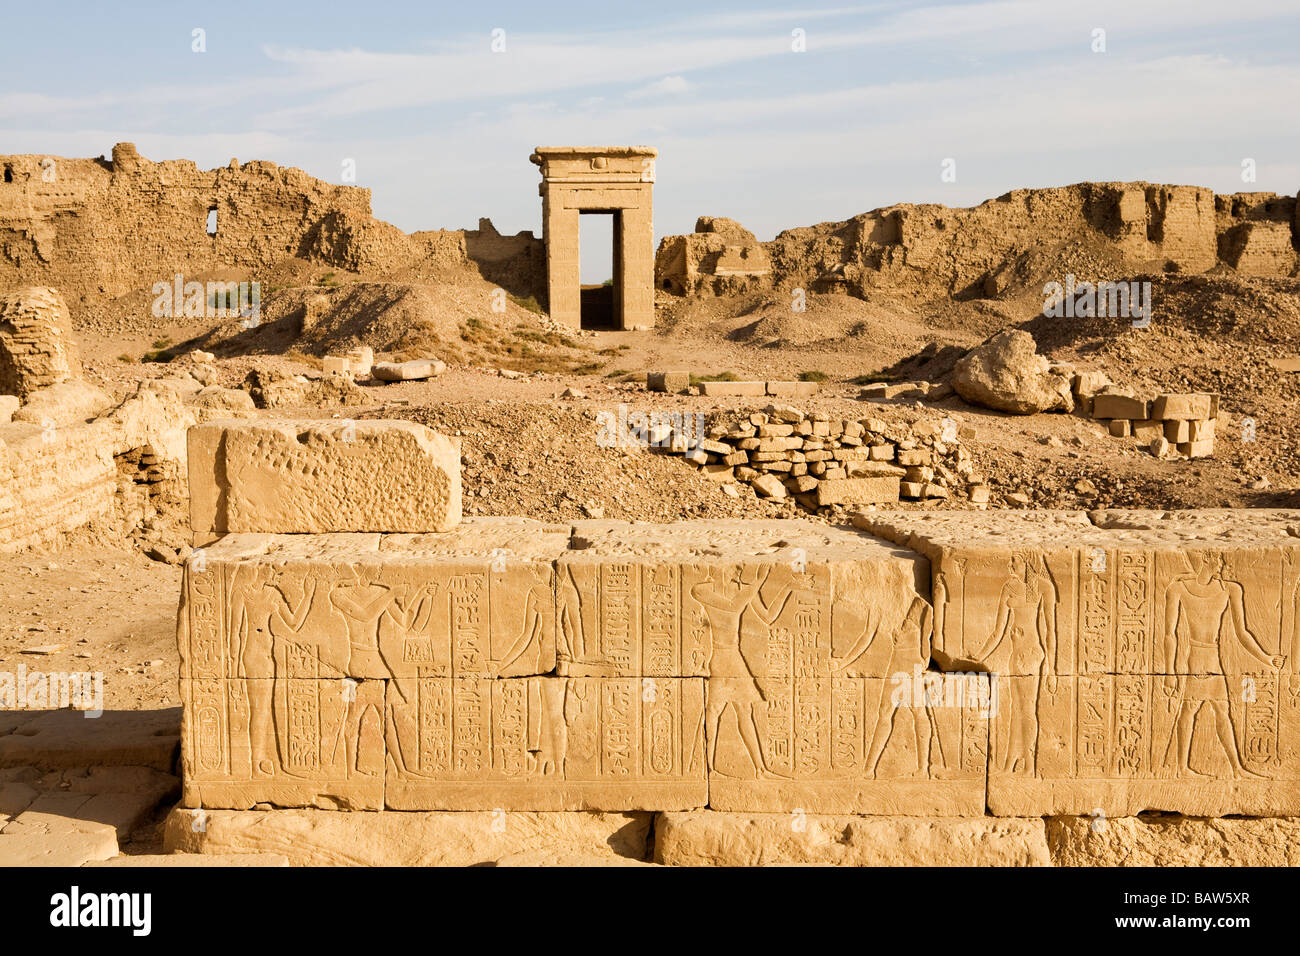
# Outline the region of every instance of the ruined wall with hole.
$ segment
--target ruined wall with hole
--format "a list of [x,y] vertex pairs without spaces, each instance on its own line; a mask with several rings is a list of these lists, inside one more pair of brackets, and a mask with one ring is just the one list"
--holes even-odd
[[[188,160],[153,162],[141,156],[130,142],[115,145],[111,159],[74,159],[36,155],[0,155],[0,288],[44,284],[60,289],[75,317],[89,305],[170,279],[176,273],[193,276],[220,269],[248,269],[248,281],[288,257],[301,257],[353,272],[392,275],[426,266],[479,270],[511,292],[527,295],[544,287],[544,251],[530,232],[504,238],[484,219],[477,230],[409,234],[372,216],[370,189],[326,183],[300,170],[258,160],[204,171]],[[215,211],[215,233],[208,228]]]
[[[0,286],[41,283],[59,288],[73,310],[96,296],[114,297],[161,280],[175,273],[196,274],[224,266],[257,270],[289,256],[310,253],[325,220],[338,215],[369,218],[369,190],[324,183],[299,170],[258,161],[202,171],[188,160],[152,162],[140,156],[131,143],[115,145],[111,161],[25,156],[0,156]],[[216,234],[207,232],[211,211],[216,210]]]
[[1030,288],[1071,269],[1082,279],[1087,266],[1112,279],[1117,271],[1203,272],[1221,263],[1250,275],[1295,276],[1300,238],[1296,197],[1257,193],[1216,196],[1209,188],[1136,183],[1084,183],[1061,188],[1016,190],[971,208],[902,204],[878,209],[846,220],[783,231],[773,241],[756,244],[771,268],[765,272],[751,266],[758,258],[739,235],[726,241],[701,220],[692,235],[664,237],[656,263],[656,288],[672,293],[725,295],[753,288],[795,288],[863,296],[877,290],[956,297],[998,297],[1011,290]]

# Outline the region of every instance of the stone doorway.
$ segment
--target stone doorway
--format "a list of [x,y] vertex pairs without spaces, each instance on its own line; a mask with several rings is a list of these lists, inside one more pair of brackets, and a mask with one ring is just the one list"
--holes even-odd
[[623,279],[619,254],[619,240],[621,228],[621,215],[619,210],[583,210],[579,217],[580,271],[581,284],[580,303],[580,324],[583,329],[606,330],[623,329],[621,294]]
[[[654,324],[653,283],[654,262],[652,200],[656,151],[650,147],[538,147],[530,158],[542,171],[543,235],[546,247],[549,315],[574,328],[650,329]],[[613,215],[613,285],[606,288],[583,288],[580,270],[580,217],[585,214]]]

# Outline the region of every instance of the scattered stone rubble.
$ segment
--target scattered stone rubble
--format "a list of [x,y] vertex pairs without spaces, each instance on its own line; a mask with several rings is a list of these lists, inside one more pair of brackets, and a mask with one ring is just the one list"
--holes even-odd
[[1104,422],[1110,436],[1133,437],[1155,457],[1163,459],[1175,457],[1201,458],[1213,455],[1219,396],[1205,393],[1161,394],[1151,398],[1114,383],[1101,371],[1078,371],[1068,363],[1053,363],[1037,352],[1033,336],[1022,330],[1010,330],[997,334],[955,362],[950,384],[924,382],[872,383],[859,396],[865,400],[887,401],[917,399],[934,402],[955,392],[969,403],[1014,414],[1030,414],[1052,411],[1070,411]]

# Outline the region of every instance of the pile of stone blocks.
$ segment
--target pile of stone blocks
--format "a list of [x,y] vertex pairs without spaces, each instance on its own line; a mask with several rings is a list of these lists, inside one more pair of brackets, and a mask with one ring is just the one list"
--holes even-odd
[[1192,459],[1213,456],[1216,422],[1219,416],[1219,395],[1205,393],[1184,393],[1162,394],[1150,399],[1109,384],[1103,373],[1087,372],[1074,376],[1074,391],[1077,409],[1083,414],[1106,423],[1109,433],[1116,437],[1133,437],[1156,457],[1163,458],[1176,454]]
[[858,420],[836,419],[821,413],[807,414],[788,405],[771,405],[732,422],[714,425],[700,435],[674,435],[667,446],[719,482],[741,481],[751,485],[761,498],[793,498],[800,506],[811,511],[835,505],[882,504],[903,500],[940,499],[961,493],[977,503],[988,502],[988,488],[971,463],[969,453],[961,446],[959,429],[954,420],[919,421],[910,425],[873,418]]

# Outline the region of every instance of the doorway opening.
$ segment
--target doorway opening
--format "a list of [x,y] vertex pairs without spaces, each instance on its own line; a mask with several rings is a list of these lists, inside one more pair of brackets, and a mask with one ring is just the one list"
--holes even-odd
[[583,210],[579,217],[580,325],[582,329],[609,330],[622,329],[622,266],[620,256],[621,214],[619,210]]

